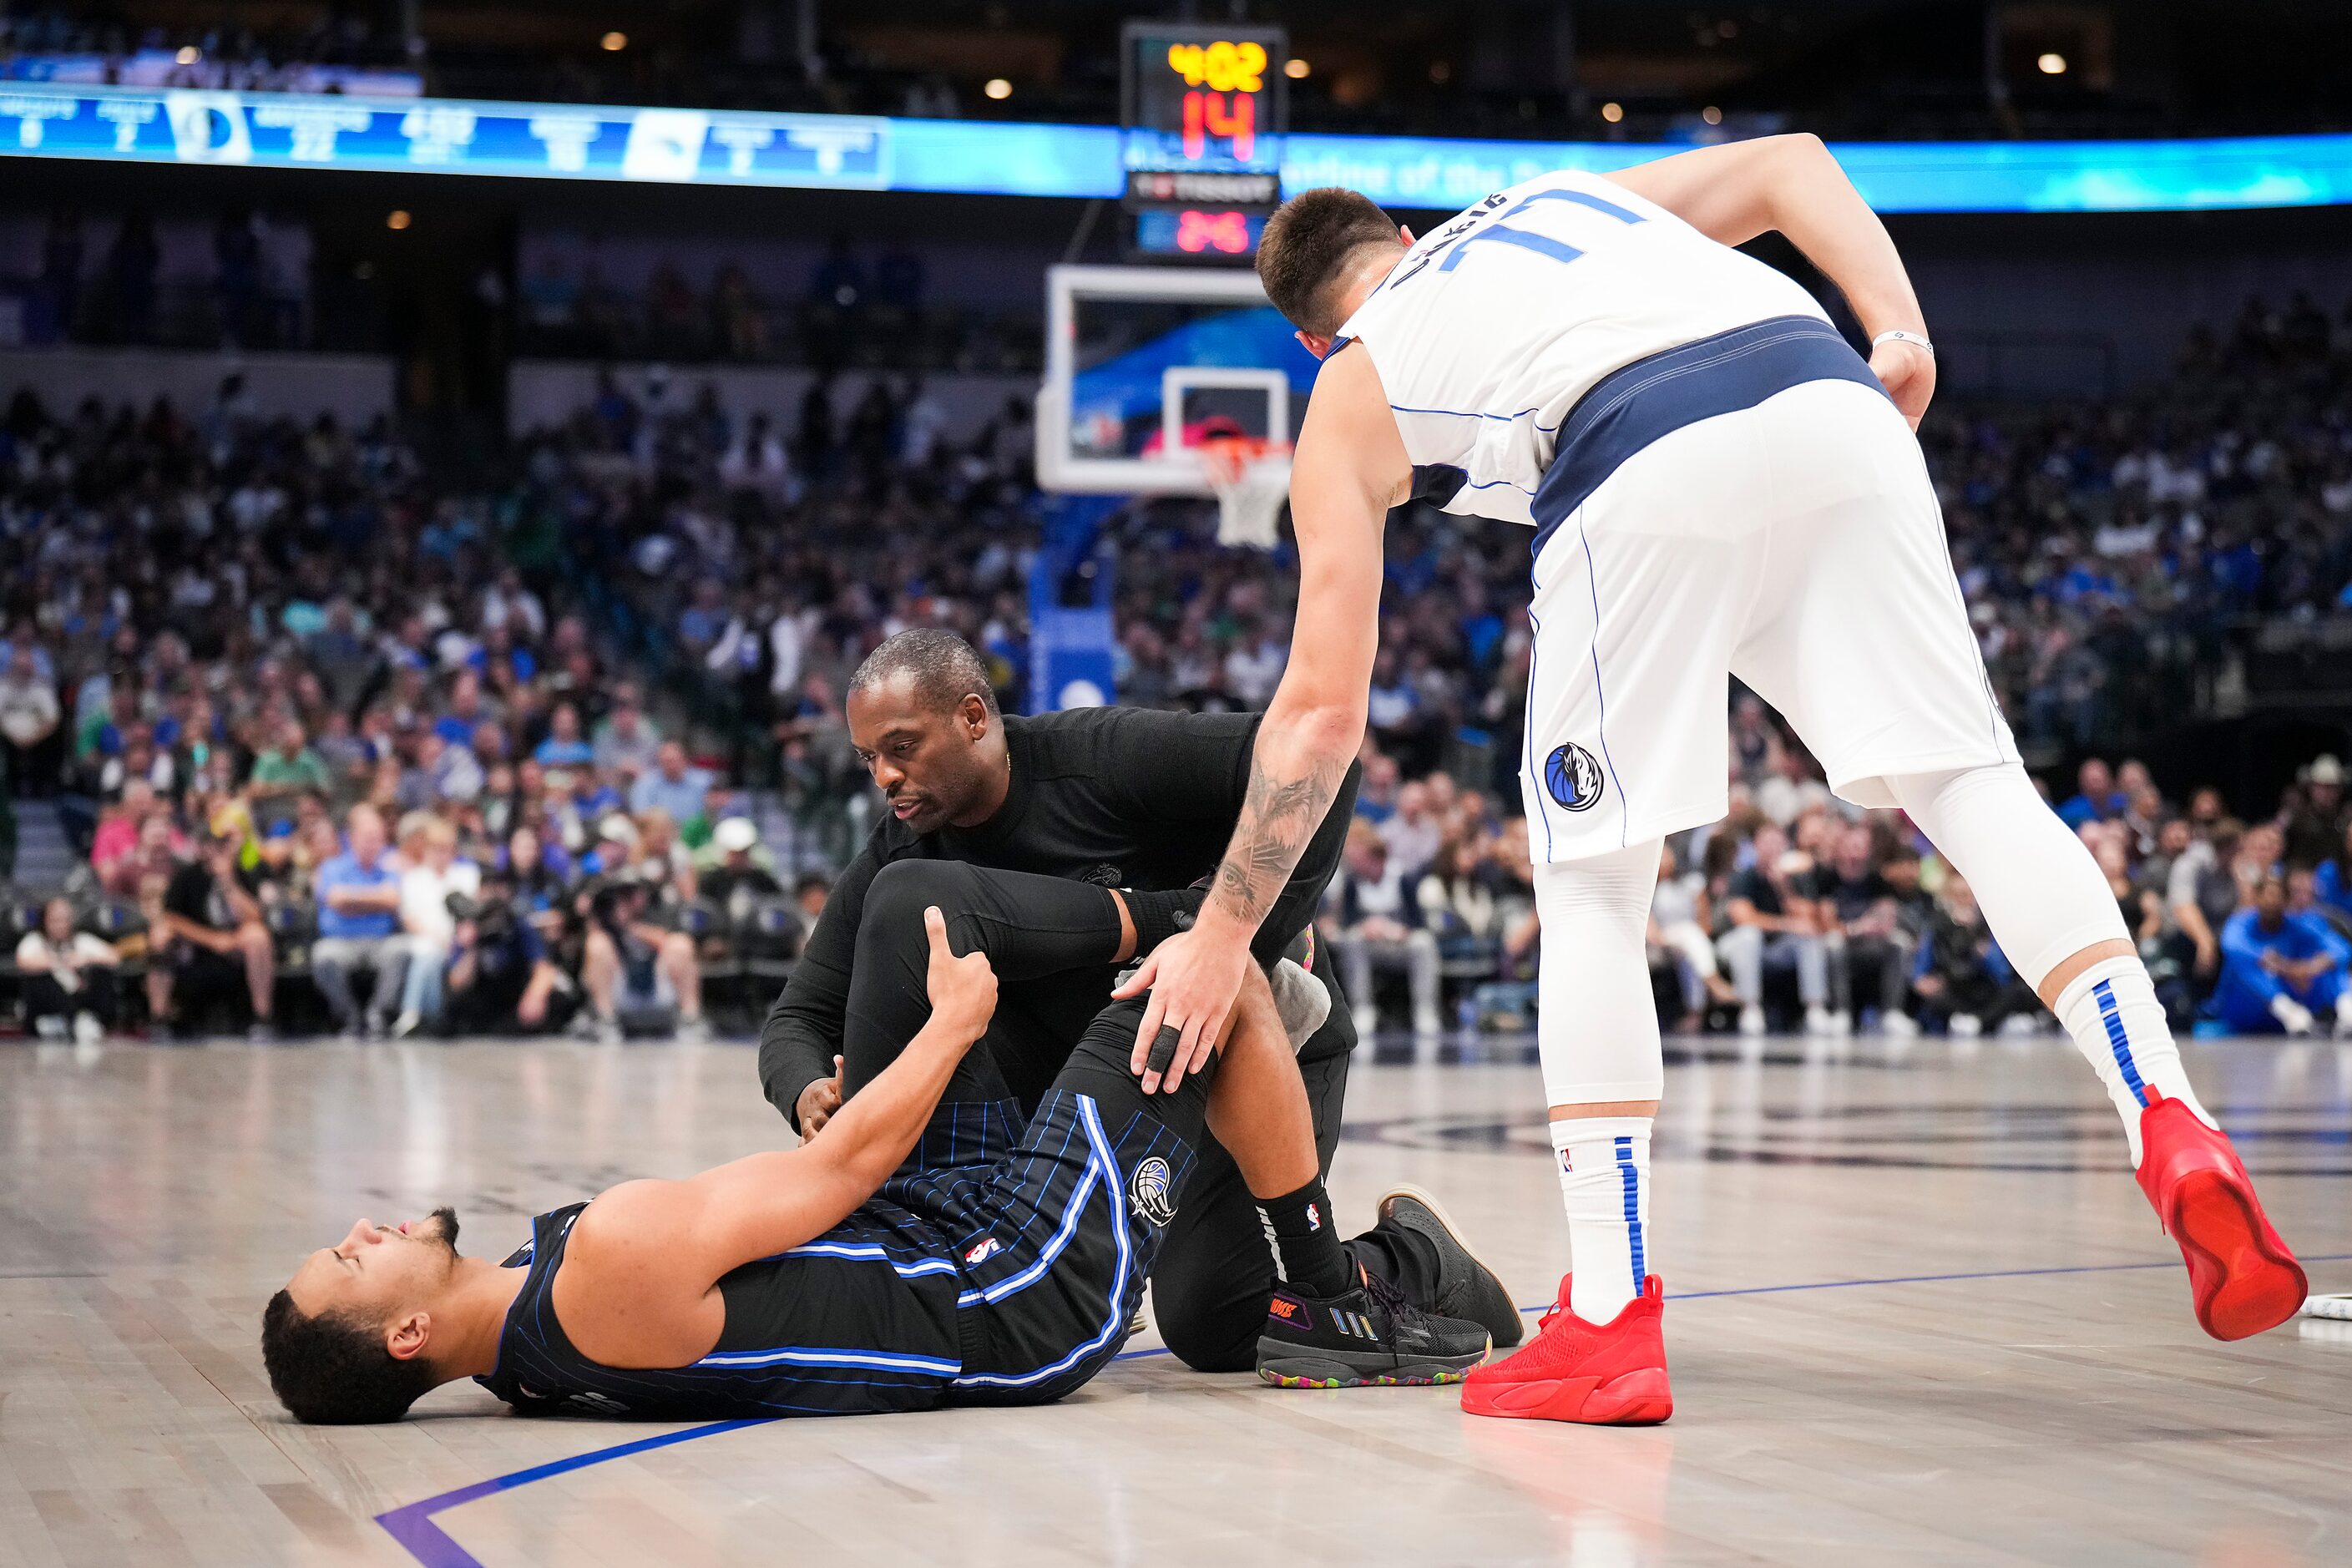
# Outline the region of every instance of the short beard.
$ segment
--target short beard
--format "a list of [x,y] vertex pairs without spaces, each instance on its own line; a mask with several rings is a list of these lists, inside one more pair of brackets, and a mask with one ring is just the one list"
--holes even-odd
[[436,1222],[435,1233],[432,1238],[440,1242],[447,1251],[450,1262],[453,1268],[457,1259],[457,1243],[460,1229],[458,1218],[452,1207],[445,1205],[431,1212],[428,1217]]

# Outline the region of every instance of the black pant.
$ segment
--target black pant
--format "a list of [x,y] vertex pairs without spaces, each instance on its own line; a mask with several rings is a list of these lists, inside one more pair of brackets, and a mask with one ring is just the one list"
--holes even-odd
[[[982,1100],[1010,1096],[1032,1111],[1108,1000],[1120,930],[1116,902],[1103,888],[1058,879],[942,861],[901,861],[884,867],[868,889],[857,934],[845,1027],[843,1083],[850,1095],[888,1064],[929,1016],[924,982],[929,956],[922,910],[940,907],[956,954],[985,950],[1000,979],[999,1007],[988,1033],[960,1067],[944,1099]],[[1209,1138],[1152,1273],[1156,1321],[1171,1351],[1197,1371],[1250,1370],[1275,1279],[1275,1260],[1254,1202],[1229,1152]],[[1333,993],[1333,1016],[1303,1050],[1301,1063],[1322,1173],[1327,1175],[1338,1142],[1353,1030],[1330,976],[1318,976]],[[1419,1303],[1432,1300],[1437,1281],[1435,1251],[1418,1235],[1381,1226],[1345,1243],[1351,1258]]]
[[82,970],[80,988],[68,994],[54,976],[45,973],[29,975],[25,980],[23,994],[27,1026],[36,1026],[43,1017],[57,1016],[70,1021],[76,1014],[88,1010],[109,1030],[114,1026],[118,1015],[115,972],[110,968],[92,967]]

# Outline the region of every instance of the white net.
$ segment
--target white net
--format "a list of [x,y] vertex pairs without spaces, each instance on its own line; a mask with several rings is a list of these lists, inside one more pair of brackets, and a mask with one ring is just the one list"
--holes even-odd
[[1205,443],[1201,449],[1210,486],[1219,503],[1218,542],[1222,544],[1271,550],[1278,543],[1277,521],[1288,493],[1292,458],[1286,446],[1258,439],[1221,439]]

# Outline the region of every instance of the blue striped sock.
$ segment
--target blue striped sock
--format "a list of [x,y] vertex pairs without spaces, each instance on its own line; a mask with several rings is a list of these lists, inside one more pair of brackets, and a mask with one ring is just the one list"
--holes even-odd
[[2214,1124],[2191,1089],[2147,969],[2137,957],[2102,960],[2071,981],[2059,996],[2056,1014],[2098,1076],[2124,1123],[2135,1167],[2140,1156],[2139,1116],[2156,1096],[2179,1100],[2209,1124]]
[[1606,1323],[1639,1294],[1644,1276],[1651,1271],[1648,1234],[1649,1161],[1653,1118],[1617,1117],[1554,1121],[1549,1127],[1570,1234],[1572,1269],[1570,1309],[1587,1322]]

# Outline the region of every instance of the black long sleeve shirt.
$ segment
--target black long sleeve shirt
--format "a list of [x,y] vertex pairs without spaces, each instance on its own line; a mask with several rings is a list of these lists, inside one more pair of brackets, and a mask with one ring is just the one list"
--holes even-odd
[[[929,858],[1145,890],[1181,889],[1213,871],[1226,848],[1244,802],[1260,715],[1192,714],[1125,708],[1097,708],[1003,720],[1011,765],[1011,787],[1002,808],[984,824],[919,835],[886,816],[836,882],[793,977],[764,1021],[758,1062],[764,1093],[797,1126],[798,1098],[812,1081],[829,1076],[842,1040],[854,947],[866,890],[882,866],[899,859]],[[1353,769],[1252,944],[1260,963],[1270,963],[1309,924],[1341,855],[1358,778]],[[1107,968],[1100,981],[1106,1004],[1114,976]]]

